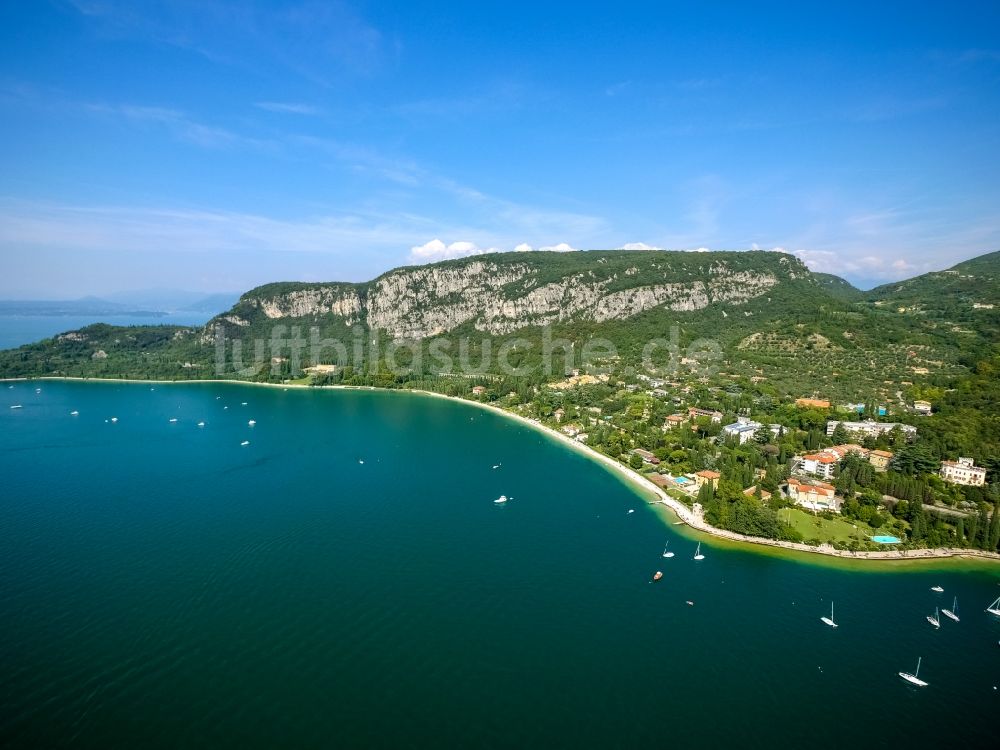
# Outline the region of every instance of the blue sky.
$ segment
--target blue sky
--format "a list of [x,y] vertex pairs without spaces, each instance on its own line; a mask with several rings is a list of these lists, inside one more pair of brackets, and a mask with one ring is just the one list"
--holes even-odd
[[397,3],[38,0],[0,4],[0,297],[65,297],[155,286],[235,292],[272,280],[364,280],[395,266],[497,248],[786,249],[812,266],[869,285],[936,269],[1000,247],[1000,4],[918,4],[626,3],[617,5],[555,2]]

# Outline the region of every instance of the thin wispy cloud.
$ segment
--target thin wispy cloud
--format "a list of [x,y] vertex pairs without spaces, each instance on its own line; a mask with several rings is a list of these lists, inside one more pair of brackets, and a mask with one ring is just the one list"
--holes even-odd
[[261,102],[256,102],[254,106],[263,110],[275,113],[314,116],[321,114],[322,110],[318,107],[307,104],[292,102],[276,102],[265,101]]
[[122,118],[133,123],[141,123],[162,126],[175,137],[200,147],[213,149],[218,148],[251,147],[257,149],[268,145],[265,140],[249,137],[225,128],[210,125],[197,121],[181,111],[163,107],[126,104],[115,105],[101,104],[86,105],[88,109],[94,113]]

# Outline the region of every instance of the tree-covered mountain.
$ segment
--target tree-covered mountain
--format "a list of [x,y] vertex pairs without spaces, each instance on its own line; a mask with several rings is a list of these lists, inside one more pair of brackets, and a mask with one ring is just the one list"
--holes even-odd
[[832,296],[847,301],[858,301],[864,298],[865,293],[854,286],[847,280],[833,274],[817,272],[813,272],[813,276],[825,291]]
[[[269,349],[275,334],[304,341],[302,365],[337,360],[334,346],[316,350],[309,341],[336,341],[367,348],[373,338],[416,342],[401,356],[415,368],[414,377],[449,374],[449,368],[422,355],[457,339],[479,353],[488,338],[495,352],[506,345],[509,365],[526,370],[539,365],[544,337],[567,340],[574,356],[595,337],[611,341],[616,351],[609,364],[621,368],[637,366],[649,341],[668,339],[683,349],[695,341],[708,340],[722,353],[715,369],[728,377],[771,382],[779,393],[818,392],[845,398],[882,398],[914,378],[950,377],[962,372],[969,353],[995,337],[995,319],[987,308],[967,306],[973,319],[957,325],[924,310],[961,310],[972,287],[988,300],[998,253],[947,270],[862,294],[838,277],[813,273],[795,256],[772,252],[591,251],[575,253],[498,253],[394,269],[367,283],[273,283],[246,292],[235,305],[202,328],[93,326],[0,354],[0,376],[60,374],[85,376],[160,377],[185,379],[218,376],[278,380],[292,376],[289,351]],[[239,341],[244,365],[257,345],[259,368],[235,367],[230,360],[233,341]],[[923,301],[920,313],[901,312],[901,295],[948,297]],[[219,337],[226,342],[227,371],[215,367]],[[365,365],[378,370],[380,361]]]

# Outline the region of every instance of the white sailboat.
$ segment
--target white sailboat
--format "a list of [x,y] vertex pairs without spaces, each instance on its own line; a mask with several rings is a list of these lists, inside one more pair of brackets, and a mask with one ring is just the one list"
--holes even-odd
[[953,607],[950,609],[942,609],[941,612],[943,614],[956,622],[959,622],[959,617],[957,613],[957,597],[955,597],[953,603]]
[[501,495],[500,497],[495,500],[494,501],[495,504],[504,504],[508,501],[508,497],[505,495]]
[[940,593],[944,591],[943,587],[937,585],[932,587],[929,589],[935,592]]
[[985,611],[996,616],[1000,617],[1000,596],[995,601],[988,606]]
[[699,542],[696,549],[696,552],[693,559],[696,560],[702,560],[706,557],[704,555],[700,553],[700,542]]
[[919,678],[919,670],[921,665],[922,657],[918,657],[918,662],[916,671],[912,674],[905,672],[898,672],[899,676],[905,680],[917,686],[923,687],[929,684]]
[[662,554],[662,557],[667,558],[671,558],[674,556],[674,552],[668,552],[669,542],[667,542],[664,548],[664,550]]
[[821,620],[824,624],[834,628],[838,627],[837,623],[834,620],[834,605],[831,600],[831,611],[829,617],[822,617]]
[[940,621],[939,612],[938,608],[935,608],[935,614],[932,616],[927,616],[926,619],[932,626],[936,628],[940,628]]

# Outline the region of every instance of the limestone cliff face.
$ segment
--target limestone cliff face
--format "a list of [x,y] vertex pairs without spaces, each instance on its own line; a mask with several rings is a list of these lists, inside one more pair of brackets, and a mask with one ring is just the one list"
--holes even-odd
[[311,317],[329,313],[346,319],[350,326],[359,320],[362,312],[362,301],[360,296],[354,289],[345,289],[339,286],[320,286],[312,289],[293,291],[283,294],[266,298],[251,298],[249,302],[260,309],[268,319]]
[[712,258],[695,258],[691,253],[577,253],[575,258],[545,258],[546,254],[503,254],[394,270],[365,285],[337,284],[274,284],[246,294],[231,312],[214,320],[213,325],[227,324],[237,329],[257,320],[305,319],[332,320],[351,326],[359,323],[398,339],[416,339],[443,334],[465,325],[493,335],[505,335],[526,327],[576,320],[605,321],[623,320],[657,307],[685,313],[716,304],[739,305],[762,296],[783,280],[805,277],[809,273],[796,259],[776,254],[752,258],[746,253],[714,253]]

